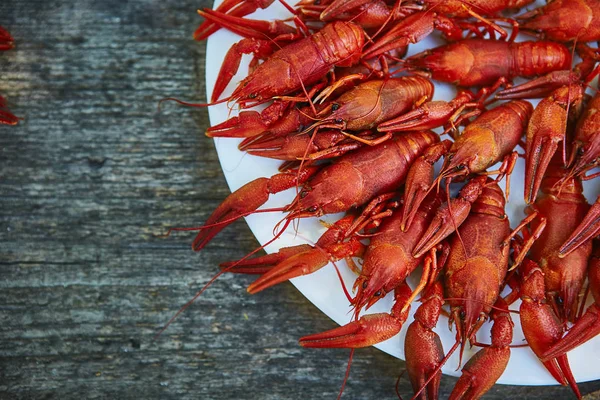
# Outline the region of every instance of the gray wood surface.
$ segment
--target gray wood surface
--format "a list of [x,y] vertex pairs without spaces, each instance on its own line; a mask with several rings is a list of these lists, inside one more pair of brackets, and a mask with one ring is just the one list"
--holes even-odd
[[[192,41],[191,35],[200,20],[194,9],[211,5],[207,0],[119,1],[0,1],[0,23],[14,34],[18,48],[0,55],[0,91],[23,121],[16,128],[0,127],[0,399],[78,398],[335,399],[344,374],[348,354],[346,350],[304,350],[297,345],[298,337],[335,326],[288,283],[251,297],[244,291],[251,277],[223,276],[156,341],[153,334],[217,271],[217,262],[243,256],[257,244],[244,222],[233,224],[199,255],[190,251],[191,234],[177,234],[167,239],[155,237],[171,226],[187,226],[202,223],[228,192],[211,140],[202,135],[209,122],[206,111],[169,105],[157,113],[157,101],[170,94],[202,102],[204,90],[205,44]],[[394,399],[394,383],[405,364],[373,348],[357,350],[344,399]],[[521,398],[532,399],[569,398],[570,390],[558,387],[521,387],[497,385],[486,395],[488,399]],[[600,398],[598,381],[579,386],[591,398]],[[444,376],[441,392],[445,399],[456,380]],[[411,392],[405,378],[399,384],[403,395]]]

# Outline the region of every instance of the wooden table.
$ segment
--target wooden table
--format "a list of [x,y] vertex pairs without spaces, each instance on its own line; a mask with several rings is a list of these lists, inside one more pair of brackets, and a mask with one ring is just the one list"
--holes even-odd
[[[0,127],[0,398],[136,398],[263,399],[336,398],[344,373],[349,351],[301,349],[296,342],[300,336],[332,328],[333,324],[287,282],[253,297],[244,291],[252,277],[224,275],[156,340],[152,339],[160,327],[216,272],[218,262],[243,256],[258,244],[242,221],[234,224],[198,255],[189,250],[192,234],[176,234],[167,239],[156,237],[172,226],[199,225],[228,193],[212,143],[202,134],[209,121],[205,110],[169,106],[157,112],[157,101],[170,94],[197,101],[204,101],[205,44],[192,41],[191,34],[200,20],[194,9],[211,5],[209,1],[174,0],[152,1],[20,1],[4,0],[0,5],[0,23],[13,33],[18,48],[0,55],[0,93],[6,96],[13,111],[23,118],[18,127]],[[374,348],[357,350],[344,399],[395,399],[393,385],[404,364]],[[496,385],[486,397],[490,399],[518,398],[537,399],[570,397],[569,389],[558,387],[523,387]],[[588,398],[600,399],[600,381],[579,385]],[[441,391],[445,399],[457,379],[444,376]],[[402,395],[411,393],[405,377],[399,385]]]

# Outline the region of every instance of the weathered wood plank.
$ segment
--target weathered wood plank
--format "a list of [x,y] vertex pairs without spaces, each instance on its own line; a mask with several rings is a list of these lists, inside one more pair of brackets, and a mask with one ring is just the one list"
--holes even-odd
[[[0,55],[0,92],[7,97],[13,111],[24,119],[17,128],[0,127],[0,398],[199,398],[232,399],[335,398],[344,373],[348,350],[302,350],[296,343],[300,336],[334,327],[332,323],[309,303],[288,283],[252,297],[243,290],[252,278],[224,275],[157,340],[152,339],[160,327],[217,271],[217,262],[242,256],[257,245],[246,225],[238,221],[198,256],[189,250],[190,234],[177,234],[167,239],[156,237],[170,226],[184,226],[202,222],[228,193],[212,143],[201,134],[208,125],[207,112],[167,105],[158,113],[157,101],[169,94],[203,101],[205,46],[190,39],[199,19],[194,9],[211,5],[209,1],[67,1],[4,1],[0,5],[0,24],[10,29],[17,41],[17,49]],[[357,351],[345,399],[394,398],[393,385],[404,364],[374,349]],[[498,385],[486,396],[490,399],[518,398],[537,399],[570,396],[568,389],[554,387],[530,388]],[[456,379],[444,376],[441,392],[446,397]],[[584,394],[600,390],[599,381],[580,385]],[[400,384],[402,394],[411,392],[405,379]]]

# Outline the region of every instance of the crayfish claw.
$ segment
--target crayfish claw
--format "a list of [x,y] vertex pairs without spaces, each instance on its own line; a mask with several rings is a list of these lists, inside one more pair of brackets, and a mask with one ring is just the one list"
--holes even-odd
[[237,219],[255,210],[266,202],[269,199],[268,178],[259,178],[246,184],[231,194],[218,206],[205,223],[202,230],[198,233],[192,244],[193,251],[199,251],[206,246],[214,236],[220,232],[225,227]]
[[386,340],[400,332],[403,322],[386,313],[364,315],[357,321],[350,322],[349,324],[320,333],[302,337],[299,342],[300,346],[314,348],[357,348],[368,347]]
[[513,323],[509,313],[506,303],[501,297],[494,306],[500,308],[494,310],[491,315],[494,321],[491,331],[492,341],[491,345],[480,350],[469,360],[462,370],[462,375],[457,382],[449,398],[450,400],[467,399],[474,399],[479,398],[491,388],[506,369],[510,356],[510,346],[513,335]]
[[413,253],[413,257],[417,258],[422,256],[455,231],[466,219],[471,209],[471,203],[461,198],[451,199],[452,204],[450,208],[447,203],[442,204],[428,228],[415,247]]
[[579,74],[578,74],[569,70],[552,71],[546,75],[529,81],[523,84],[515,86],[512,86],[497,93],[495,98],[502,100],[519,99],[544,98],[552,93],[552,91],[566,85],[575,84],[580,80]]
[[600,196],[599,196],[577,228],[559,249],[559,257],[564,258],[588,241],[600,233]]
[[0,104],[0,124],[11,125],[16,125],[20,119],[20,118],[14,115],[13,113],[6,109],[2,109]]
[[544,352],[541,358],[544,361],[550,360],[564,354],[600,334],[600,307],[593,303],[586,312],[577,322],[562,339],[555,343],[548,351]]
[[410,226],[418,210],[430,191],[434,180],[434,165],[442,156],[448,152],[452,144],[448,139],[429,147],[413,164],[409,170],[406,181],[404,200],[404,205],[401,226],[402,231],[406,232]]
[[[194,240],[192,244],[193,251],[199,251],[206,246],[215,235],[219,233],[222,229],[241,217],[252,214],[268,200],[270,194],[274,194],[301,184],[305,182],[320,169],[318,167],[308,166],[303,169],[300,173],[296,170],[289,171],[274,175],[270,178],[259,178],[246,184],[229,195],[215,210],[207,220]],[[283,211],[283,209],[271,209],[265,211]]]
[[0,26],[0,51],[10,50],[10,49],[14,48],[14,40],[12,36],[7,30]]
[[208,128],[206,131],[206,137],[216,137],[241,138],[252,137],[260,134],[267,130],[268,126],[260,117],[259,113],[255,111],[241,111],[239,115],[231,118],[221,123]]
[[250,38],[261,39],[265,37],[274,39],[279,36],[284,37],[297,33],[297,29],[287,24],[280,20],[267,21],[244,18],[227,14],[207,8],[202,10],[198,10],[198,14],[210,21],[246,38]]
[[409,286],[405,282],[397,287],[394,292],[395,298],[395,303],[390,313],[385,313],[369,314],[362,317],[343,326],[319,333],[302,337],[299,341],[300,345],[304,347],[317,348],[359,348],[371,346],[389,339],[399,333],[408,316],[410,309],[410,305],[407,300],[411,297],[412,292]]
[[525,201],[529,204],[534,202],[547,168],[561,141],[565,140],[569,107],[580,102],[583,96],[583,90],[580,84],[561,87],[542,100],[532,113],[527,130],[525,189]]
[[265,274],[271,270],[280,263],[296,254],[308,251],[312,249],[312,246],[306,244],[301,245],[281,248],[277,253],[269,254],[249,259],[227,262],[220,264],[221,269],[232,273],[255,274]]
[[371,1],[368,0],[336,0],[327,6],[327,7],[320,15],[320,20],[327,22],[335,20],[336,17],[342,14],[351,10],[367,4]]
[[323,249],[311,248],[309,250],[295,254],[285,260],[274,267],[248,286],[247,290],[251,295],[275,285],[293,278],[310,274],[320,269],[329,263],[329,259],[328,255]]
[[527,204],[531,204],[535,202],[540,187],[547,168],[558,147],[559,142],[564,138],[538,137],[534,137],[531,144],[527,146],[526,159],[525,186],[525,200]]
[[[230,16],[241,17],[252,13],[259,8],[264,9],[273,3],[274,0],[257,0],[253,1],[231,0],[225,0],[214,10],[221,13],[225,13]],[[193,35],[194,39],[198,41],[204,40],[206,39],[215,32],[221,29],[221,25],[207,19],[196,30]]]
[[426,386],[426,392],[422,391],[418,398],[425,400],[438,398],[439,387],[441,380],[441,367],[444,357],[444,352],[440,338],[433,330],[437,324],[443,304],[443,288],[439,280],[426,290],[421,299],[422,305],[417,309],[414,320],[407,329],[404,347],[406,358],[407,369],[413,390],[416,393]]

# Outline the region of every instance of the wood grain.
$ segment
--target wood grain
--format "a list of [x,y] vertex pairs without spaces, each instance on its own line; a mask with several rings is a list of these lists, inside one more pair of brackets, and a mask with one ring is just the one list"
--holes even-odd
[[[191,234],[178,234],[166,239],[157,236],[171,227],[200,224],[228,193],[212,143],[202,135],[209,122],[206,111],[166,105],[159,113],[156,102],[169,94],[203,102],[205,45],[190,38],[200,20],[194,9],[211,5],[209,1],[90,1],[3,1],[0,5],[0,23],[13,33],[18,48],[0,55],[0,91],[23,121],[16,128],[0,127],[0,399],[81,398],[266,399],[335,398],[345,370],[348,350],[302,350],[297,344],[298,337],[335,326],[288,283],[251,297],[243,290],[252,278],[224,275],[159,338],[152,340],[158,330],[218,269],[217,262],[242,256],[257,245],[245,223],[235,223],[199,255],[190,251]],[[374,349],[357,350],[344,399],[394,399],[394,382],[405,364]],[[569,397],[569,389],[557,387],[523,387],[496,385],[486,399],[536,399]],[[600,399],[600,381],[580,384],[589,399]],[[442,398],[447,397],[456,378],[443,377]],[[400,381],[400,391],[407,396],[411,391],[405,378]]]

